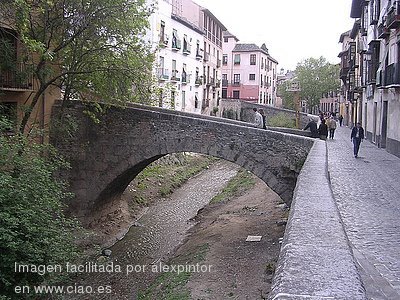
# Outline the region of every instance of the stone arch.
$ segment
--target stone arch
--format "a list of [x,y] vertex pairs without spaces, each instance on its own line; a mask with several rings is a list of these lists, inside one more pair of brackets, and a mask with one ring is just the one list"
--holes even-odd
[[218,118],[201,116],[143,106],[128,108],[110,107],[102,117],[100,124],[95,124],[84,114],[81,102],[71,102],[67,107],[68,112],[78,123],[79,131],[70,139],[57,139],[57,146],[71,163],[72,168],[67,177],[76,196],[71,207],[77,216],[84,216],[95,207],[122,193],[131,180],[153,161],[167,154],[179,152],[193,152],[221,158],[234,163],[253,173],[261,179],[285,201],[290,203],[298,174],[313,143],[311,139],[284,133],[254,128],[246,123]]

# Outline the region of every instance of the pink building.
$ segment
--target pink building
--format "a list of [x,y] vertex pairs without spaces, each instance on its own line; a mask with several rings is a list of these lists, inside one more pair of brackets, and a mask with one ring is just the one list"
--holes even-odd
[[225,30],[224,35],[222,65],[222,98],[240,99],[257,103],[274,106],[276,101],[277,69],[278,62],[268,54],[268,50],[264,44],[260,47],[254,44],[250,44],[238,43],[239,40],[233,35]]

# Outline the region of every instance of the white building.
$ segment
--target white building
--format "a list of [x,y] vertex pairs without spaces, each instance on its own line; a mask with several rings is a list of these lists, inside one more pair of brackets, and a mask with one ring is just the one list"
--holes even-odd
[[164,0],[160,0],[156,11],[150,18],[150,29],[151,42],[155,50],[156,59],[154,68],[159,87],[158,103],[160,107],[168,108],[196,113],[201,113],[201,102],[203,98],[203,92],[201,76],[203,69],[203,57],[200,47],[203,41],[203,37],[202,30],[194,23],[183,17],[176,14],[172,1]]

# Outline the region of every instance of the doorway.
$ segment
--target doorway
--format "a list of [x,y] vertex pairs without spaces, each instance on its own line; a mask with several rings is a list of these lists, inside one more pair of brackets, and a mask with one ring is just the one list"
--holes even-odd
[[381,140],[380,147],[382,148],[386,148],[387,130],[387,121],[388,105],[388,101],[383,101],[382,114],[382,121]]

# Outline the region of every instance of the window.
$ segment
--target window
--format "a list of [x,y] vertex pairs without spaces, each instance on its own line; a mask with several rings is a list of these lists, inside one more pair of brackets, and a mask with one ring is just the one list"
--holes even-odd
[[235,91],[234,89],[233,94],[233,98],[236,99],[240,99],[240,91],[235,90],[237,91]]
[[228,85],[228,79],[227,74],[222,74],[222,85],[223,87],[227,87]]
[[182,110],[186,109],[185,108],[185,103],[186,105],[185,100],[186,100],[185,97],[185,91],[182,91]]
[[174,48],[178,48],[178,39],[177,30],[175,29],[173,29],[172,42],[172,47]]
[[177,77],[177,73],[178,71],[176,69],[176,60],[172,60],[172,77]]
[[249,74],[249,80],[255,80],[255,74]]
[[182,73],[182,82],[187,82],[187,77],[186,68],[186,64],[183,64]]
[[235,54],[234,57],[234,64],[236,65],[240,65],[240,54]]
[[224,37],[224,42],[227,43],[228,43],[228,37]]
[[234,80],[233,84],[235,85],[239,85],[240,83],[240,74],[234,74]]
[[228,55],[227,54],[223,54],[222,60],[222,64],[225,65],[227,65],[228,61]]
[[256,54],[250,54],[250,65],[256,65]]
[[165,41],[165,22],[163,21],[161,21],[160,36],[160,42],[164,43]]
[[194,102],[195,106],[196,110],[198,107],[198,103],[199,105],[198,100],[198,92],[195,92],[195,104]]
[[371,1],[370,2],[370,23],[371,25],[375,25],[378,23],[380,10],[380,1],[378,0],[375,1],[373,0]]

